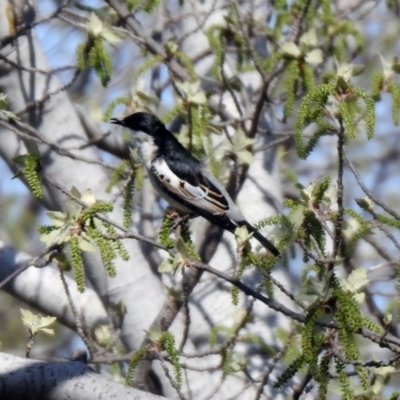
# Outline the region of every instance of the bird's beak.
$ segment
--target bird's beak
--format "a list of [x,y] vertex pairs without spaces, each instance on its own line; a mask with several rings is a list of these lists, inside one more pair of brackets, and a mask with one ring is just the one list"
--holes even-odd
[[124,125],[123,120],[120,120],[116,118],[112,118],[109,120],[111,121],[109,122],[114,124],[123,126]]

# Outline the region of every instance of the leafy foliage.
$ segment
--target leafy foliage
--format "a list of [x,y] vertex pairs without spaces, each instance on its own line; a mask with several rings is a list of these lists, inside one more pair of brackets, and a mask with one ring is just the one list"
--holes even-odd
[[41,227],[38,231],[42,234],[41,239],[49,246],[56,244],[68,244],[71,255],[71,264],[75,273],[75,277],[79,291],[84,291],[85,282],[82,255],[82,251],[87,251],[91,252],[96,251],[95,243],[100,253],[107,272],[111,276],[115,276],[116,273],[114,265],[114,261],[119,254],[125,261],[129,258],[128,254],[121,241],[117,238],[112,242],[104,237],[104,229],[108,234],[115,235],[115,230],[110,224],[99,219],[97,214],[107,214],[113,210],[112,204],[102,201],[96,200],[89,189],[81,194],[76,188],[72,188],[71,193],[75,202],[72,205],[73,212],[69,213],[55,212],[48,212],[47,214],[51,221],[51,225]]
[[170,357],[172,366],[173,366],[175,378],[176,383],[179,388],[182,387],[182,370],[180,365],[178,352],[175,345],[175,338],[171,333],[166,331],[162,333],[159,340],[162,347],[167,353]]
[[[375,191],[381,182],[371,184],[369,171],[366,184],[357,172],[361,167],[373,171],[378,159],[384,161],[380,176],[389,175],[388,162],[367,141],[375,138],[376,102],[391,99],[393,123],[400,124],[399,62],[396,57],[389,61],[380,56],[383,70],[374,71],[374,59],[368,58],[368,68],[351,63],[366,58],[364,51],[373,32],[364,33],[357,18],[369,9],[364,3],[338,8],[335,2],[324,0],[313,2],[279,0],[264,3],[260,18],[258,6],[228,2],[207,12],[192,3],[193,13],[180,9],[184,1],[165,3],[155,0],[129,0],[99,8],[77,5],[88,16],[87,37],[75,50],[80,71],[92,68],[105,88],[114,76],[113,61],[121,74],[110,87],[90,97],[90,105],[99,110],[108,103],[103,120],[107,122],[118,105],[125,106],[125,113],[148,109],[175,127],[185,120],[178,134],[180,141],[224,183],[235,197],[239,190],[247,190],[245,179],[256,177],[255,184],[264,184],[264,175],[253,174],[262,157],[271,172],[275,167],[275,157],[279,158],[278,166],[286,165],[284,209],[279,214],[259,221],[257,228],[274,225],[269,237],[283,253],[279,263],[257,247],[251,249],[247,230],[239,228],[235,233],[237,241],[235,248],[226,248],[233,256],[221,258],[235,267],[217,276],[231,282],[235,278],[256,287],[257,307],[263,300],[271,311],[283,313],[291,323],[274,331],[270,325],[266,329],[283,343],[268,344],[263,334],[254,333],[258,310],[234,286],[231,299],[240,317],[239,299],[249,304],[246,317],[229,325],[218,321],[204,309],[204,316],[210,319],[209,348],[194,357],[219,356],[218,372],[223,376],[242,371],[241,378],[246,384],[256,386],[259,397],[277,371],[281,372],[274,385],[280,389],[296,375],[307,378],[321,400],[329,397],[338,384],[344,399],[388,396],[389,371],[371,368],[360,345],[371,340],[393,357],[383,362],[395,366],[398,359],[393,343],[394,322],[380,303],[376,307],[373,283],[369,278],[379,268],[392,268],[397,261],[399,219],[383,192]],[[84,252],[99,251],[108,276],[115,276],[117,256],[128,261],[128,254],[112,221],[104,217],[123,199],[123,226],[132,227],[133,198],[143,176],[133,151],[132,158],[117,165],[111,175],[107,191],[113,190],[112,204],[95,199],[90,191],[62,190],[74,203],[63,211],[48,212],[50,224],[41,228],[42,239],[48,247],[59,244],[63,251],[57,260],[62,269],[72,265],[79,291],[85,288]],[[183,302],[189,303],[192,286],[182,295],[179,270],[191,277],[190,259],[199,260],[187,224],[168,211],[160,224],[159,240],[168,250],[168,255],[160,265],[158,273],[173,272],[175,276],[162,276],[173,288],[167,288],[173,314]],[[184,352],[184,338],[178,351],[174,336],[167,331],[174,318],[167,315],[153,332],[148,334],[148,343],[132,355],[125,381],[131,384],[138,362],[150,354],[164,363],[165,351],[174,371],[177,394],[184,378],[179,358]],[[4,96],[0,96],[0,122],[15,128],[29,151],[19,161],[33,194],[41,197],[42,153],[31,149],[27,132],[16,121],[40,101],[14,113],[6,108]],[[270,355],[265,363],[263,380],[252,378],[253,366],[238,350],[238,344],[250,355]],[[115,332],[104,325],[95,330],[95,340],[109,354],[117,348],[112,344]],[[272,273],[280,268],[298,278],[299,287],[284,288]],[[199,53],[183,50],[194,36],[208,39],[209,48]],[[146,14],[159,13],[165,32],[145,25]],[[125,68],[129,54],[117,46],[122,36],[134,49],[136,60]],[[184,336],[192,335],[191,304],[186,304]],[[275,191],[266,190],[265,198],[278,211],[280,199]],[[112,307],[122,324],[130,304]],[[185,17],[197,19],[198,24],[182,34]],[[364,199],[353,199],[353,185],[365,193]],[[293,140],[299,157],[308,161],[297,163],[292,154]],[[397,5],[388,0],[386,12],[397,12]],[[255,266],[262,277],[254,284],[252,272]],[[397,313],[398,297],[390,305],[390,312]],[[280,291],[294,303],[285,307]],[[13,17],[7,16],[13,30],[17,32]],[[396,289],[400,292],[400,276],[398,272]],[[373,321],[365,310],[378,316]],[[374,263],[377,257],[383,258],[385,263]],[[209,65],[210,71],[202,70],[204,63]],[[364,83],[370,74],[370,88]],[[216,290],[225,290],[225,281]],[[294,131],[290,120],[295,115]]]
[[34,196],[41,199],[43,195],[40,183],[40,179],[38,175],[38,171],[40,167],[40,158],[38,154],[31,153],[25,156],[25,173],[29,186],[31,189]]
[[133,380],[135,370],[139,363],[148,353],[148,349],[147,347],[143,347],[134,352],[134,353],[129,361],[127,375],[126,373],[125,384],[130,386]]

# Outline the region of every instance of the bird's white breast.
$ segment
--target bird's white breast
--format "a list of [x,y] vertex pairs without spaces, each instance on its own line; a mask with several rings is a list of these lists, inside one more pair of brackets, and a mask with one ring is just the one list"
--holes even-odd
[[158,146],[154,143],[154,139],[149,135],[141,131],[136,131],[131,135],[133,145],[139,150],[139,154],[146,169],[151,169],[151,164],[152,160],[156,157],[158,150]]

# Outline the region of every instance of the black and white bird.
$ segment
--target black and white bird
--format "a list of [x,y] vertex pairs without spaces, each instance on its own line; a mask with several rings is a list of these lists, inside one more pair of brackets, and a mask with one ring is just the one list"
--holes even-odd
[[234,233],[237,227],[245,226],[261,244],[275,256],[281,255],[276,247],[248,222],[237,207],[221,183],[187,150],[181,144],[157,117],[149,113],[143,112],[137,112],[121,120],[114,118],[109,122],[125,127],[130,130],[133,145],[138,148],[140,156],[152,183],[158,194],[175,208],[189,214],[195,214],[203,217],[212,223]]

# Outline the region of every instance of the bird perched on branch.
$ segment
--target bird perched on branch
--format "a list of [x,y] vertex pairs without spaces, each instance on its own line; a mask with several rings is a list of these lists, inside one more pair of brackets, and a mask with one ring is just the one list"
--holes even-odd
[[140,156],[152,183],[158,194],[175,208],[186,213],[198,215],[203,217],[212,223],[233,233],[238,227],[245,226],[261,244],[275,256],[281,255],[276,247],[248,222],[237,207],[223,186],[189,151],[184,148],[174,136],[156,116],[145,112],[137,112],[121,120],[114,118],[109,122],[129,128],[133,145],[138,148]]

